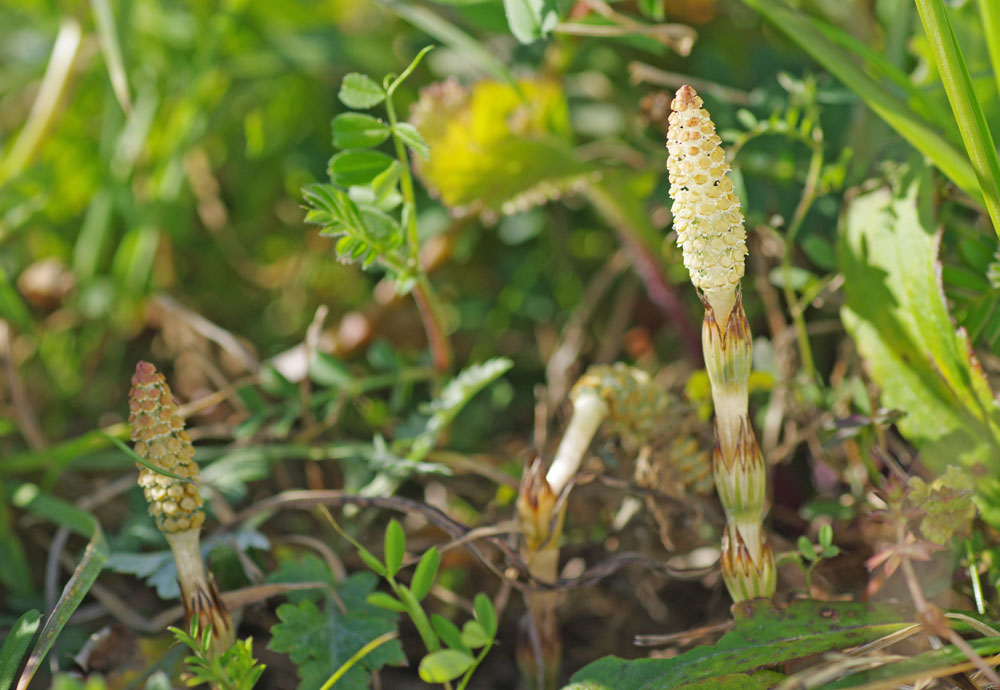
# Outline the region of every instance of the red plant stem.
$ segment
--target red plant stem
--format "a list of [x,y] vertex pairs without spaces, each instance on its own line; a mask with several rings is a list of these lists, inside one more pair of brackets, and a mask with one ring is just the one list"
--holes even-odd
[[442,323],[433,288],[425,276],[421,276],[417,281],[412,291],[413,296],[421,316],[434,362],[435,369],[442,373],[450,371],[453,355],[451,345]]

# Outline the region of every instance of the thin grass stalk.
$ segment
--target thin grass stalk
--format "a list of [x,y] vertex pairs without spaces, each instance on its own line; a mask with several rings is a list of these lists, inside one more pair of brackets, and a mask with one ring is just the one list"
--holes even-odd
[[937,67],[985,201],[985,205],[996,233],[1000,238],[1000,160],[981,105],[976,95],[968,68],[950,21],[947,8],[942,0],[916,0],[916,6],[930,44],[935,63]]
[[1000,94],[1000,4],[993,0],[979,0],[978,5],[991,63],[992,70],[997,87],[997,93]]
[[187,626],[196,615],[200,625],[211,624],[214,653],[221,653],[233,645],[235,638],[234,627],[213,580],[205,571],[200,548],[200,531],[205,519],[199,481],[199,469],[194,460],[194,448],[170,389],[164,378],[151,363],[141,362],[136,367],[129,398],[131,433],[135,452],[146,462],[138,465],[140,472],[138,482],[149,505],[149,512],[170,546],[175,560]]
[[734,601],[773,596],[776,584],[774,557],[762,526],[766,505],[766,467],[748,416],[748,384],[752,360],[752,338],[742,303],[740,281],[744,273],[746,249],[744,219],[728,173],[729,167],[714,125],[693,87],[683,85],[673,99],[668,131],[669,168],[675,232],[689,273],[705,308],[702,335],[703,351],[714,403],[716,440],[713,449],[713,471],[717,492],[728,521],[723,534],[721,562],[723,578]]

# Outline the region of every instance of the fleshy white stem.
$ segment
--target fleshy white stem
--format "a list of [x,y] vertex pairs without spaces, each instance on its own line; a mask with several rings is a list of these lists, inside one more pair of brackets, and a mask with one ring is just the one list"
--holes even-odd
[[705,311],[702,333],[703,353],[714,399],[716,439],[713,450],[713,473],[718,494],[728,521],[723,535],[721,562],[723,578],[734,601],[772,596],[777,585],[774,558],[761,523],[766,510],[767,469],[748,417],[748,383],[752,361],[752,337],[742,304],[740,281],[743,275],[746,250],[744,219],[728,173],[729,167],[714,125],[696,92],[689,86],[680,87],[672,104],[667,146],[675,231],[693,284],[700,289]]
[[545,478],[552,491],[558,494],[576,473],[593,438],[609,411],[609,407],[597,392],[588,392],[576,397],[573,404],[573,413],[559,446],[556,455],[551,464]]

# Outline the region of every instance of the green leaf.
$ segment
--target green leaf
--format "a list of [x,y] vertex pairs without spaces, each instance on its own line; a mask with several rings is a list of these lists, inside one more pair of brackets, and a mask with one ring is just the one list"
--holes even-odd
[[809,539],[805,535],[800,535],[797,542],[797,548],[800,555],[807,560],[811,562],[817,559],[816,549]]
[[[317,582],[326,583],[330,591],[336,590],[336,582],[329,566],[314,554],[306,553],[297,559],[287,558],[280,562],[278,570],[270,574],[267,579],[267,583],[294,583]],[[321,588],[314,589],[289,591],[284,594],[291,603],[295,604],[305,599],[319,600],[328,592]]]
[[512,33],[519,42],[526,44],[531,43],[545,36],[555,27],[559,20],[559,13],[554,0],[504,0],[504,7],[509,27]]
[[412,462],[422,461],[434,446],[443,430],[449,425],[468,401],[486,386],[514,366],[511,360],[502,357],[488,360],[482,363],[471,365],[446,384],[438,398],[425,407],[425,411],[431,413],[422,432],[414,439],[407,457]]
[[459,677],[469,669],[475,661],[474,657],[462,651],[454,649],[444,649],[430,653],[421,660],[418,670],[419,675],[422,680],[429,683],[444,683]]
[[358,550],[359,556],[366,566],[378,574],[384,577],[388,574],[386,568],[379,559],[368,551],[362,548]]
[[404,122],[400,122],[393,126],[393,130],[402,141],[425,160],[429,158],[430,149],[418,130],[411,124]]
[[[777,608],[770,600],[756,599],[733,605],[734,628],[714,645],[699,647],[671,659],[643,659],[630,661],[610,656],[592,663],[574,674],[571,681],[581,683],[587,681],[619,690],[671,690],[691,684],[700,690],[714,687],[709,680],[728,679],[733,680],[732,676],[773,666],[824,652],[864,644],[912,624],[901,611],[892,605],[812,601],[796,601],[784,609]],[[744,687],[730,683],[727,688]],[[745,687],[769,687],[749,684]]]
[[338,95],[339,99],[350,108],[361,109],[368,109],[382,102],[385,98],[385,92],[382,87],[369,77],[359,73],[350,73],[344,77]]
[[462,640],[462,636],[460,631],[456,625],[438,614],[431,614],[430,621],[432,628],[446,647],[466,652],[471,653]]
[[746,4],[757,10],[862,99],[870,109],[926,157],[960,188],[975,199],[982,200],[975,172],[965,155],[940,134],[940,129],[916,115],[908,105],[885,88],[884,84],[870,76],[865,70],[856,64],[856,56],[831,41],[819,27],[823,24],[790,7],[782,0],[743,0]]
[[1000,238],[1000,160],[981,105],[976,95],[965,59],[949,18],[947,8],[942,0],[916,0],[916,4],[938,69],[970,160],[974,169],[996,234]]
[[821,525],[818,534],[818,539],[819,543],[824,549],[828,548],[832,545],[833,537],[833,533],[832,526],[828,523]]
[[401,602],[390,594],[383,592],[375,592],[367,596],[366,601],[374,606],[391,611],[403,613],[407,611],[406,606]]
[[332,123],[333,144],[337,147],[346,149],[375,147],[385,141],[391,133],[389,126],[372,116],[362,113],[347,112],[336,116]]
[[461,634],[461,638],[463,645],[471,649],[476,649],[485,646],[491,642],[492,638],[479,622],[469,620],[464,624]]
[[937,241],[930,213],[929,179],[923,174],[923,180],[903,179],[896,190],[881,188],[856,197],[846,209],[839,253],[840,267],[845,279],[842,318],[882,393],[881,405],[906,413],[897,423],[898,430],[919,449],[922,461],[939,473],[956,462],[982,476],[976,487],[985,518],[1000,525],[1000,409],[963,330],[955,331],[938,283]]
[[41,615],[37,610],[30,610],[22,615],[13,625],[0,650],[0,690],[9,690],[21,661],[39,627]]
[[390,577],[394,576],[400,569],[405,553],[405,534],[398,520],[392,519],[389,523],[384,536],[384,557],[387,574]]
[[354,185],[367,185],[392,165],[394,159],[384,153],[368,150],[349,150],[337,154],[330,159],[329,170],[332,181],[336,184],[346,187]]
[[481,624],[486,633],[490,639],[494,638],[496,634],[498,624],[494,607],[489,597],[482,593],[478,593],[474,599],[474,609],[477,621]]
[[411,590],[416,600],[420,601],[425,598],[430,591],[436,578],[440,562],[440,556],[436,547],[433,546],[423,554],[415,570],[410,585]]
[[[268,648],[288,655],[298,668],[299,690],[318,690],[324,682],[364,646],[379,636],[394,630],[397,615],[366,602],[366,598],[373,592],[378,579],[370,573],[360,572],[337,585],[337,594],[345,609],[345,614],[331,596],[327,597],[322,610],[311,600],[300,601],[298,605],[284,604],[277,608],[278,623],[271,627],[272,638]],[[388,664],[404,664],[406,659],[397,639],[376,648],[362,658],[339,679],[336,686],[337,690],[366,690],[369,686],[370,672]]]

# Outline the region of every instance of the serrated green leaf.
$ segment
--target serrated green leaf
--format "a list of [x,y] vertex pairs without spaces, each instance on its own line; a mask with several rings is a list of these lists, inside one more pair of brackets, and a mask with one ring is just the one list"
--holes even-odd
[[338,94],[339,100],[349,107],[357,109],[368,109],[382,102],[385,98],[385,92],[380,85],[366,75],[358,73],[350,73],[344,77]]
[[908,176],[893,190],[884,187],[856,197],[846,210],[838,260],[845,279],[845,302],[841,316],[882,393],[882,405],[906,413],[896,424],[902,434],[920,450],[922,461],[938,472],[957,462],[967,469],[982,468],[982,479],[976,485],[985,517],[994,524],[1000,523],[1000,408],[971,349],[966,332],[954,328],[937,279],[937,240],[930,214],[927,175]]
[[478,593],[474,599],[474,609],[477,621],[481,624],[486,633],[491,640],[495,637],[498,627],[498,623],[495,610],[489,597],[482,593]]
[[[312,600],[301,601],[298,605],[284,604],[277,608],[278,623],[271,627],[272,638],[268,649],[287,654],[297,667],[300,680],[298,690],[316,690],[355,653],[373,639],[395,629],[396,614],[369,604],[365,600],[372,592],[378,580],[371,574],[362,572],[353,575],[337,586],[337,593],[347,612],[343,613],[331,597],[326,599],[322,611]],[[404,664],[405,658],[398,640],[393,640],[371,651],[337,681],[337,690],[367,690],[370,678],[370,672],[388,664]]]
[[313,554],[307,553],[296,559],[285,559],[280,562],[278,570],[270,574],[267,579],[267,583],[292,583],[319,582],[327,584],[328,591],[321,588],[306,590],[299,590],[289,591],[285,595],[291,603],[296,604],[305,599],[317,601],[330,591],[336,589],[336,581],[328,565]]
[[504,0],[504,8],[509,27],[512,33],[519,42],[527,44],[546,36],[555,27],[559,20],[559,12],[554,0]]
[[362,113],[349,112],[340,114],[333,119],[332,124],[333,145],[345,149],[361,149],[377,146],[386,140],[390,135],[391,131],[389,126],[372,116]]
[[440,562],[440,556],[436,547],[432,546],[421,558],[415,570],[410,586],[412,592],[416,600],[420,601],[424,599],[430,591],[435,580]]
[[471,667],[475,660],[471,655],[456,649],[443,649],[430,653],[421,660],[418,670],[420,678],[429,683],[444,683],[459,677]]
[[[912,623],[901,610],[890,605],[846,602],[796,601],[783,610],[778,608],[770,601],[756,598],[733,605],[734,628],[714,645],[696,648],[670,659],[644,659],[629,661],[615,657],[607,657],[590,664],[573,675],[571,682],[589,682],[620,690],[673,690],[678,687],[755,671],[824,652],[863,644],[904,628]],[[691,687],[708,688],[713,686],[708,683]]]
[[346,187],[354,185],[367,185],[392,165],[394,159],[381,152],[369,150],[350,150],[339,153],[332,157],[329,163],[329,172],[334,183]]
[[478,649],[490,643],[492,638],[478,621],[474,621],[470,620],[465,623],[462,629],[461,638],[463,645],[471,649]]
[[513,362],[506,358],[495,358],[482,363],[471,365],[449,382],[442,390],[438,398],[427,406],[426,410],[430,415],[422,432],[414,439],[407,457],[412,462],[422,461],[434,446],[439,436],[472,397],[490,383],[501,376],[513,366]]
[[388,525],[384,537],[384,557],[387,573],[390,577],[394,576],[400,569],[405,553],[405,534],[400,524],[397,520],[391,519]]
[[405,122],[401,122],[394,125],[393,130],[402,141],[419,155],[426,160],[429,158],[430,148],[418,130],[411,124]]
[[437,614],[432,614],[430,618],[430,622],[434,631],[445,645],[447,647],[470,653],[470,651],[465,645],[462,640],[461,632],[455,624],[448,620]]

